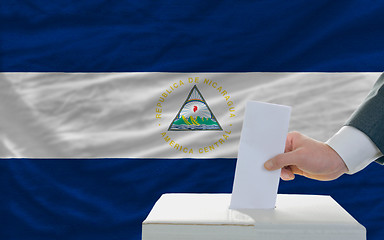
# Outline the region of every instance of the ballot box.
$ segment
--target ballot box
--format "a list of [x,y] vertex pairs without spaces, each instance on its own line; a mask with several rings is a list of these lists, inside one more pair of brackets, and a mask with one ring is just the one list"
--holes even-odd
[[366,229],[360,224],[334,200],[330,196],[278,194],[276,202],[276,208],[267,210],[255,209],[241,209],[235,210],[229,209],[231,194],[164,194],[156,203],[147,217],[142,224],[142,240],[256,240],[361,240],[366,239]]

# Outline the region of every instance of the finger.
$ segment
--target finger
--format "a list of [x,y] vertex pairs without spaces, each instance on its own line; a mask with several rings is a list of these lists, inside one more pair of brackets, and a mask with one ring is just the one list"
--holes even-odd
[[299,163],[300,156],[299,152],[295,151],[291,151],[293,152],[283,153],[285,154],[280,154],[272,158],[265,162],[264,167],[268,170],[276,170],[285,167],[285,166],[296,165]]
[[284,181],[292,180],[296,177],[295,176],[291,170],[290,167],[284,167],[286,168],[282,168],[281,173],[281,179],[286,180]]
[[304,172],[296,166],[290,166],[290,168],[293,174],[295,174],[299,175],[304,176]]
[[298,141],[301,137],[302,135],[300,133],[293,131],[295,132],[289,132],[287,135],[285,145],[285,151],[283,152],[290,152],[294,150],[294,142]]
[[293,149],[292,136],[291,138],[290,133],[288,133],[285,144],[285,148],[284,152],[286,153],[292,151]]

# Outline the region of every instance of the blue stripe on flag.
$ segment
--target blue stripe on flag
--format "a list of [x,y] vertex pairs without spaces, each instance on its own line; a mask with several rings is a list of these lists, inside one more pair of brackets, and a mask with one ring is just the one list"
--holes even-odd
[[364,1],[311,1],[310,5],[306,0],[290,1],[245,1],[235,4],[231,1],[185,1],[181,2],[169,1],[132,1],[121,3],[106,1],[86,1],[80,4],[61,1],[36,0],[32,2],[23,1],[19,4],[8,2],[2,4],[0,19],[0,32],[1,52],[0,71],[64,72],[135,72],[139,71],[184,72],[213,72],[272,71],[373,71],[382,71],[382,54],[384,50],[381,27],[384,20],[382,16],[384,4],[376,2],[368,4]]

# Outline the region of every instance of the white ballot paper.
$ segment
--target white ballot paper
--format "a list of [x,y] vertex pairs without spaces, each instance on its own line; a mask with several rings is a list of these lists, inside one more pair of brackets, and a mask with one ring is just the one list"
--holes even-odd
[[232,209],[271,209],[275,208],[280,175],[281,170],[267,171],[264,167],[264,163],[269,159],[279,154],[284,152],[286,138],[288,130],[291,107],[279,105],[252,101],[247,102],[242,130],[240,138],[239,149],[235,175],[230,207]]

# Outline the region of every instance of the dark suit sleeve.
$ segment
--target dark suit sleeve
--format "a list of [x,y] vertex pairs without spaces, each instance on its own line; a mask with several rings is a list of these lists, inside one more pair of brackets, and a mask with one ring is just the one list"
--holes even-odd
[[[383,154],[384,152],[384,72],[376,82],[373,88],[365,100],[352,115],[345,125],[354,127],[365,133],[376,145]],[[378,159],[375,161],[383,165],[384,161],[384,157],[382,157]]]

